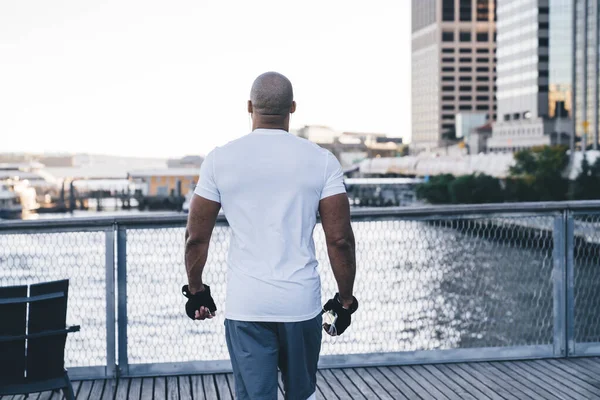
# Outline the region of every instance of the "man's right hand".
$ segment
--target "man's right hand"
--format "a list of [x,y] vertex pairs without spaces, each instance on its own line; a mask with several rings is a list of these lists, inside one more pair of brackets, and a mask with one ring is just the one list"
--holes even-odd
[[327,302],[323,307],[323,311],[328,312],[332,312],[337,317],[332,324],[327,323],[323,323],[323,329],[331,336],[337,336],[342,334],[351,324],[351,316],[358,308],[358,302],[355,297],[352,297],[352,301],[350,305],[345,307],[340,299],[339,293],[336,293],[335,297]]

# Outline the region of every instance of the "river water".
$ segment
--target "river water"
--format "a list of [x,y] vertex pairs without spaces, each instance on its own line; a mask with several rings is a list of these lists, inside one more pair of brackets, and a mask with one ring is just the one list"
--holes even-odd
[[[547,237],[508,237],[506,232],[467,221],[461,223],[389,220],[353,223],[357,242],[357,271],[355,291],[361,305],[348,332],[337,338],[324,337],[321,355],[544,344],[551,344],[553,327],[552,240]],[[223,321],[229,227],[215,227],[204,278],[210,285],[219,308],[218,317],[210,321],[196,322],[189,320],[184,312],[185,299],[179,291],[186,280],[183,258],[183,228],[130,230],[127,234],[128,345],[130,363],[172,362],[227,359]],[[70,278],[68,323],[81,325],[81,332],[69,335],[66,354],[67,366],[103,365],[106,361],[105,274],[105,238],[102,232],[0,235],[0,286]],[[320,266],[323,302],[335,293],[336,287],[327,258],[322,229],[318,225],[314,235]],[[528,216],[531,223],[548,227],[552,221],[550,216]]]

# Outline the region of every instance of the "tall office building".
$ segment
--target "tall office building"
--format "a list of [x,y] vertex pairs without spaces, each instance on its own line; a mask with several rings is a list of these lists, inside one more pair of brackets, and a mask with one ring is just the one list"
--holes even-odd
[[498,117],[487,145],[489,151],[514,151],[535,146],[563,144],[568,145],[573,132],[572,115],[572,62],[573,0],[497,0],[497,83]]
[[489,120],[495,119],[495,99],[494,95],[495,67],[495,0],[412,0],[412,134],[411,149],[421,151],[438,147],[445,134],[449,134],[455,130],[455,114],[460,113],[467,113],[471,112],[487,114]]
[[599,82],[598,75],[600,71],[599,64],[599,41],[600,31],[599,20],[600,0],[572,0],[575,4],[574,10],[575,32],[574,42],[575,52],[575,63],[574,72],[575,88],[574,92],[575,102],[574,106],[575,124],[575,131],[580,140],[579,147],[585,142],[596,150],[598,149],[599,119]]

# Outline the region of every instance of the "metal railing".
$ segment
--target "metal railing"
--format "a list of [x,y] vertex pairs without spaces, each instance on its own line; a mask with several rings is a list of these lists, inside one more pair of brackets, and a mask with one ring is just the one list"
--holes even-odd
[[[322,367],[408,364],[412,363],[600,355],[600,202],[566,202],[353,210],[352,220],[357,242],[356,296],[362,304],[346,334],[336,338],[324,337],[320,361]],[[214,230],[204,277],[210,285],[219,308],[218,318],[200,323],[189,320],[184,312],[185,299],[179,292],[186,279],[183,257],[185,214],[0,222],[0,286],[70,278],[68,322],[81,325],[81,332],[67,338],[66,363],[72,376],[82,378],[158,375],[230,371],[223,324],[229,230],[226,219],[220,217]],[[323,301],[337,291],[327,256],[323,232],[318,224],[314,234],[321,277]]]

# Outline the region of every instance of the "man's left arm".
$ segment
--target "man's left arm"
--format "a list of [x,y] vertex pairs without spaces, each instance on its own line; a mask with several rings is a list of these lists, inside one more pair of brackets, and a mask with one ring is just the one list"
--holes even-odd
[[[191,201],[185,235],[185,261],[188,280],[188,287],[190,295],[194,295],[205,290],[205,286],[202,279],[203,270],[207,259],[210,240],[215,223],[221,206],[219,202],[212,201],[196,194],[194,194]],[[201,307],[196,313],[196,319],[201,319],[209,318],[213,317],[207,307]]]

